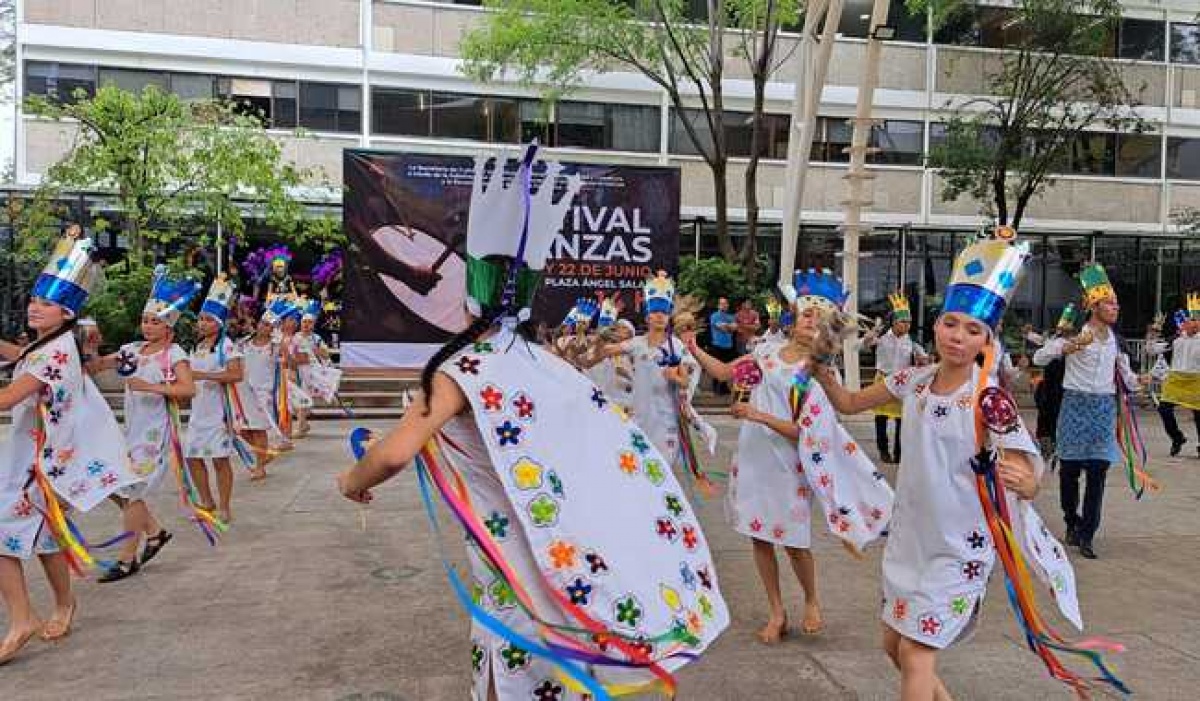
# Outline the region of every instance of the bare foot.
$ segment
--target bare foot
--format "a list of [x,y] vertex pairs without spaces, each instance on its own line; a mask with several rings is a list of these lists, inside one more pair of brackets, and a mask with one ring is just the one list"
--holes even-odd
[[73,600],[67,607],[56,607],[54,614],[45,624],[42,631],[42,638],[49,642],[58,641],[68,636],[71,632],[77,608],[77,600]]
[[819,604],[813,603],[806,603],[804,617],[801,628],[803,635],[816,635],[822,632],[824,628],[823,618],[820,609]]
[[781,639],[787,635],[788,629],[788,624],[786,615],[777,617],[773,615],[758,633],[759,642],[770,645],[779,643]]
[[0,666],[13,660],[32,638],[38,635],[43,629],[43,623],[35,618],[27,627],[14,627],[9,629],[8,633],[0,644]]
[[260,481],[266,478],[267,476],[266,470],[260,467],[251,470],[250,475],[250,480],[255,482]]
[[232,514],[230,509],[226,507],[227,508],[221,508],[218,512],[218,517],[224,524],[228,525],[232,524],[233,519]]

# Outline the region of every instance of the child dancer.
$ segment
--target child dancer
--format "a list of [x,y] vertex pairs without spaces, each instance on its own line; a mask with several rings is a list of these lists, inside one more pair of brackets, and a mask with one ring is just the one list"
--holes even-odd
[[[314,399],[318,398],[327,403],[335,403],[342,372],[331,365],[329,348],[322,337],[314,331],[321,309],[320,300],[313,299],[305,304],[299,332],[294,337],[294,354],[299,365],[299,383],[302,389]],[[302,409],[300,413],[303,432],[307,433],[309,409]]]
[[[470,562],[477,597],[463,599],[480,623],[472,628],[473,699],[503,701],[533,699],[573,700],[603,694],[600,684],[638,688],[697,657],[728,624],[705,538],[678,483],[647,436],[574,368],[524,338],[521,328],[553,237],[582,181],[572,177],[558,203],[552,200],[562,166],[550,164],[538,191],[525,198],[533,167],[531,146],[517,176],[506,187],[498,165],[484,191],[485,160],[477,161],[468,238],[468,305],[476,321],[435,355],[422,374],[423,394],[393,432],[373,446],[357,466],[338,477],[342,493],[354,501],[370,502],[372,489],[418,458],[423,483],[433,478],[468,528]],[[554,663],[580,686],[568,688],[555,673]],[[591,667],[592,676],[565,658],[562,650]],[[434,439],[447,464],[426,444]]]
[[[934,335],[940,362],[925,368],[900,370],[881,383],[853,394],[840,386],[831,371],[822,371],[817,377],[837,410],[857,414],[896,398],[902,400],[905,449],[898,475],[895,510],[883,559],[883,600],[884,648],[900,671],[902,701],[931,701],[951,698],[936,673],[937,652],[964,638],[977,622],[990,573],[999,555],[1030,646],[1043,658],[1052,675],[1083,691],[1087,682],[1061,665],[1054,652],[1075,651],[1045,626],[1035,605],[1029,569],[1048,586],[1059,608],[1077,627],[1083,627],[1075,594],[1073,571],[1061,545],[1050,534],[1031,505],[1044,464],[1010,397],[998,389],[989,368],[996,360],[990,336],[1019,280],[1029,246],[1012,242],[1013,231],[1003,226],[996,237],[969,245],[957,258]],[[1120,685],[1098,661],[1107,681]],[[983,352],[984,368],[975,359]]]
[[[172,467],[172,460],[178,460],[178,430],[168,409],[168,399],[180,400],[193,397],[195,389],[186,353],[174,341],[174,326],[191,300],[200,290],[196,281],[172,279],[161,266],[156,270],[152,291],[142,313],[141,332],[144,340],[122,346],[117,353],[91,362],[87,367],[92,373],[114,368],[126,381],[124,400],[126,437],[132,469],[144,480],[119,492],[124,528],[135,535],[124,543],[118,560],[97,580],[103,583],[116,582],[135,574],[161,551],[173,537],[154,516],[146,501]],[[146,546],[138,556],[138,547],[144,534]]]
[[[219,519],[227,525],[232,519],[231,505],[233,486],[231,459],[235,455],[254,471],[255,479],[263,476],[249,451],[240,450],[238,427],[230,395],[243,380],[241,355],[234,343],[224,335],[223,327],[234,290],[226,280],[219,277],[212,284],[197,321],[197,344],[190,357],[193,375],[197,389],[191,408],[185,451],[190,471],[200,497],[207,509],[212,510],[214,504],[206,462],[211,461],[216,474],[218,495],[215,507]],[[238,404],[251,410],[257,408],[251,403],[241,403],[239,398]],[[249,427],[243,414],[241,425]]]
[[[92,259],[93,245],[74,224],[35,283],[28,307],[28,324],[37,337],[24,349],[8,343],[0,344],[0,352],[13,369],[13,381],[0,390],[0,409],[12,409],[12,425],[0,461],[0,593],[6,609],[9,628],[0,644],[0,665],[11,661],[36,634],[51,642],[69,635],[77,608],[69,573],[96,564],[69,525],[63,511],[67,506],[85,511],[140,479],[128,469],[126,447],[113,414],[95,384],[84,374],[73,332],[77,315],[98,272]],[[44,625],[32,608],[22,564],[37,553],[53,594],[55,611]]]
[[[853,332],[857,325],[841,310],[847,295],[840,281],[829,272],[797,271],[794,286],[785,291],[797,318],[787,342],[759,342],[750,354],[726,364],[699,348],[691,338],[687,345],[707,373],[720,382],[732,382],[735,396],[732,415],[743,419],[729,484],[726,513],[736,531],[752,540],[756,568],[767,594],[770,616],[758,636],[763,643],[776,643],[787,633],[788,621],[780,586],[775,546],[783,546],[806,597],[801,632],[816,635],[823,626],[816,581],[816,565],[811,550],[811,500],[816,496],[832,533],[857,551],[882,533],[891,515],[893,496],[890,488],[838,420],[820,387],[807,382],[815,357],[833,352],[845,331]],[[780,310],[776,302],[773,318],[778,320]]]
[[308,434],[307,423],[299,422],[293,429],[293,418],[306,420],[306,414],[313,404],[310,395],[300,387],[298,370],[302,363],[308,363],[308,356],[297,348],[295,341],[302,314],[302,300],[296,297],[276,297],[268,309],[283,310],[281,315],[272,315],[277,331],[277,363],[276,400],[279,405],[277,410],[276,421],[284,435],[290,439],[302,437]]
[[292,450],[293,444],[281,431],[276,419],[275,385],[278,360],[278,345],[274,338],[274,326],[266,314],[257,322],[254,333],[240,344],[246,378],[250,391],[247,399],[256,403],[263,410],[267,423],[267,434],[268,452],[265,460],[260,462],[260,467],[265,467],[277,453]]

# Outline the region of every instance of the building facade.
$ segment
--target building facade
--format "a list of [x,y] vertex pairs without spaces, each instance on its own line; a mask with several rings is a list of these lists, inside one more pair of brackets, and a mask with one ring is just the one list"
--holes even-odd
[[[711,177],[681,128],[682,120],[652,83],[634,74],[604,74],[550,108],[515,84],[475,85],[458,70],[458,45],[464,33],[484,16],[476,1],[348,0],[23,0],[18,3],[18,97],[39,93],[64,99],[108,82],[135,90],[152,83],[185,97],[235,99],[262,113],[297,165],[322,169],[329,183],[341,183],[342,149],[365,148],[466,154],[537,137],[564,159],[678,166],[682,169],[682,250],[702,254],[715,252]],[[1021,320],[1045,326],[1078,291],[1071,277],[1092,256],[1109,265],[1126,308],[1127,332],[1138,333],[1156,311],[1176,309],[1185,290],[1200,288],[1199,241],[1182,235],[1172,223],[1173,211],[1200,206],[1200,32],[1194,0],[1147,0],[1129,5],[1106,60],[1120,61],[1153,129],[1144,135],[1092,131],[1078,144],[1052,190],[1033,204],[1022,228],[1034,245],[1036,261],[1013,309]],[[1003,7],[984,6],[932,35],[924,18],[906,16],[902,0],[892,0],[892,19],[899,36],[886,43],[874,106],[872,206],[867,218],[876,229],[862,241],[860,307],[869,312],[882,310],[887,293],[902,285],[914,300],[920,326],[936,307],[955,252],[982,221],[978,202],[941,200],[938,174],[922,166],[953,98],[984,91],[984,66],[995,59],[1011,23]],[[822,100],[806,190],[798,265],[838,268],[841,243],[838,232],[856,91],[864,60],[869,0],[848,0]],[[759,248],[775,254],[785,197],[784,169],[794,55],[770,85],[758,197],[767,231]],[[71,146],[73,126],[17,115],[16,170],[19,182],[30,185]],[[743,218],[743,174],[749,147],[749,126],[736,117],[749,114],[751,93],[745,62],[729,59],[725,102],[733,116],[728,139],[736,155],[728,179],[734,224]],[[314,183],[313,198],[336,204],[340,190]],[[799,37],[788,33],[783,50],[788,56]]]

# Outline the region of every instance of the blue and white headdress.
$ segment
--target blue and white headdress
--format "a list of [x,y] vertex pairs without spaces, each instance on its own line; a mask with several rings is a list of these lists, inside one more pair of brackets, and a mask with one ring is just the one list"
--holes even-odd
[[674,282],[665,271],[659,270],[657,274],[646,281],[643,288],[644,298],[644,314],[659,312],[670,315],[674,312],[676,290]]
[[1017,287],[1030,252],[1028,242],[1016,242],[1016,230],[1002,225],[994,233],[971,244],[958,255],[946,290],[943,311],[964,313],[994,329],[1002,318],[1008,302]]
[[825,311],[835,311],[842,310],[850,294],[840,278],[827,269],[821,270],[809,269],[794,272],[793,284],[782,286],[781,291],[790,304],[799,310],[815,305]]
[[284,319],[293,318],[299,321],[302,317],[302,311],[296,300],[292,297],[280,295],[273,298],[268,305],[263,315],[263,319],[272,325],[277,326],[281,324]]
[[224,275],[219,275],[212,283],[201,309],[201,313],[211,315],[223,324],[226,322],[231,307],[233,303],[236,290]]
[[31,296],[59,305],[73,315],[77,314],[84,305],[100,273],[98,264],[93,258],[95,247],[91,239],[82,236],[82,230],[77,226],[72,226],[57,244],[50,260],[34,283]]
[[191,301],[200,292],[201,284],[193,279],[171,277],[165,265],[160,265],[155,268],[151,292],[142,313],[156,316],[169,326],[174,326]]

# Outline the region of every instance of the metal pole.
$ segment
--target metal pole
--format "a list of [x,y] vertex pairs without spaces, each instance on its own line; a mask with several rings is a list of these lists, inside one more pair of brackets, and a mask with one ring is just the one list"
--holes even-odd
[[[811,0],[805,10],[805,20],[798,54],[793,107],[790,119],[785,184],[786,200],[784,208],[780,250],[779,283],[781,287],[792,283],[802,210],[804,184],[810,156],[820,99],[826,80],[828,66],[843,8],[843,0]],[[821,37],[816,35],[820,27]]]
[[[845,177],[849,184],[849,193],[845,202],[845,219],[842,226],[844,247],[843,264],[843,278],[850,291],[846,309],[853,315],[858,311],[857,289],[858,283],[859,235],[870,230],[870,226],[862,224],[862,208],[874,203],[864,190],[864,184],[875,176],[865,170],[865,160],[868,150],[868,138],[871,128],[871,115],[874,91],[877,83],[882,42],[874,36],[876,28],[886,25],[890,0],[874,0],[870,24],[862,79],[859,86],[850,154],[850,167]],[[860,387],[858,347],[852,338],[844,343],[845,367],[845,384],[852,392]]]
[[216,224],[216,275],[220,276],[223,269],[223,245],[224,247],[222,224],[219,218]]

